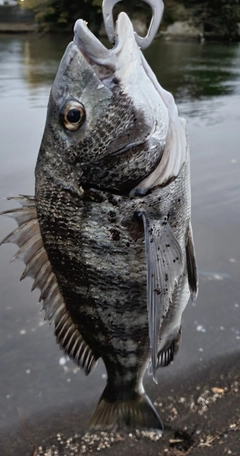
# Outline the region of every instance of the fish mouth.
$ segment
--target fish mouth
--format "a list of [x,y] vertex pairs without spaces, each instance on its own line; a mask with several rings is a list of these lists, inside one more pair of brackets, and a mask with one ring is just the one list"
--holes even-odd
[[109,86],[110,79],[113,79],[116,67],[116,59],[112,51],[106,48],[89,29],[86,22],[80,18],[75,24],[74,29],[74,37],[73,41],[77,46],[82,55],[86,61],[93,69],[99,80],[106,85]]
[[127,60],[127,55],[130,51],[125,47],[129,48],[130,43],[134,45],[135,53],[140,51],[135,40],[135,35],[132,24],[128,16],[124,13],[120,13],[116,26],[116,31],[115,46],[110,49],[106,48],[99,40],[89,29],[86,22],[81,19],[77,20],[74,27],[74,38],[73,40],[89,65],[91,65],[100,81],[109,86],[111,80],[115,78],[113,82],[117,83],[120,76],[116,77],[121,66],[122,70],[126,65]]

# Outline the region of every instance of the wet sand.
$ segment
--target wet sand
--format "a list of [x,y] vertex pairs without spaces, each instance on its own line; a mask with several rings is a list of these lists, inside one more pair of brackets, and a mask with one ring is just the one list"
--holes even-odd
[[[131,430],[123,431],[90,433],[86,432],[86,423],[78,409],[77,404],[73,408],[55,410],[54,414],[50,415],[46,418],[40,416],[36,418],[25,420],[24,416],[19,409],[19,426],[14,430],[9,430],[5,435],[1,435],[0,454],[4,456],[23,455],[28,456],[56,456],[91,455],[99,454],[117,456],[124,456],[131,452],[131,456],[155,456],[159,455],[174,456],[186,455],[201,456],[219,456],[227,454],[239,456],[240,452],[240,394],[239,371],[239,355],[229,353],[202,367],[198,365],[191,369],[191,375],[186,374],[185,378],[176,376],[163,384],[159,390],[159,395],[155,395],[154,403],[164,423],[165,429],[162,437],[152,431]],[[9,448],[9,439],[12,447],[6,452],[3,448]]]

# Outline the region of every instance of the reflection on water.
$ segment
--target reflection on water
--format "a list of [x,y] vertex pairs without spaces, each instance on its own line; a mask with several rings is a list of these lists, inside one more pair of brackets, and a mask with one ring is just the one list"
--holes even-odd
[[[240,339],[239,268],[240,257],[239,248],[240,198],[239,186],[240,166],[239,146],[240,140],[239,118],[240,94],[240,45],[219,45],[188,43],[169,43],[155,41],[146,54],[153,69],[163,86],[174,94],[178,103],[180,113],[187,118],[191,147],[193,223],[200,277],[200,294],[196,305],[189,304],[184,316],[183,342],[180,353],[171,369],[171,375],[217,355],[236,349]],[[42,318],[35,304],[38,294],[30,295],[31,282],[18,283],[23,267],[17,264],[9,265],[9,259],[17,249],[7,245],[0,249],[0,283],[1,309],[0,342],[4,348],[1,360],[1,384],[0,409],[1,429],[19,421],[17,409],[24,410],[24,417],[30,417],[38,412],[56,408],[54,404],[80,407],[85,421],[102,391],[104,384],[103,371],[100,366],[88,381],[83,374],[65,370],[59,361],[63,354],[55,344],[51,329],[42,325]],[[71,37],[65,36],[6,36],[0,35],[0,118],[1,140],[0,165],[0,211],[11,207],[15,204],[2,199],[5,195],[34,194],[34,168],[44,126],[49,92],[56,71],[64,50]],[[0,240],[15,227],[11,220],[0,218]],[[162,370],[161,382],[167,381],[170,370]],[[202,326],[206,332],[197,331]]]
[[222,44],[220,45],[211,44],[181,43],[171,43],[155,42],[152,47],[148,50],[148,56],[151,63],[152,67],[158,76],[161,84],[173,93],[177,101],[192,99],[200,99],[235,93],[240,93],[239,79],[240,73],[240,47],[238,44],[230,46]]
[[[145,50],[145,55],[163,87],[172,92],[178,102],[195,99],[200,100],[205,98],[233,94],[240,94],[239,78],[240,74],[240,44],[227,45],[183,43],[164,42],[160,40],[155,40],[149,49]],[[37,36],[13,39],[5,36],[0,39],[1,80],[7,72],[9,65],[12,65],[12,72],[16,77],[16,72],[26,80],[32,88],[52,83],[57,68],[65,48],[72,38],[71,35],[58,36],[52,35],[45,35],[40,37]]]
[[41,86],[45,84],[51,84],[55,74],[64,50],[67,45],[71,40],[71,36],[59,36],[56,40],[56,37],[52,35],[43,35],[40,40],[37,36],[32,40],[24,41],[22,50],[24,61],[24,75],[29,84],[33,87]]

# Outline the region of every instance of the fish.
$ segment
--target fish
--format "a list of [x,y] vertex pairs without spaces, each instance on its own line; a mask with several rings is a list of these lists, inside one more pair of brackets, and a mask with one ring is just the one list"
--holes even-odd
[[123,428],[144,428],[162,432],[163,426],[160,416],[145,391],[143,384],[144,373],[148,370],[157,383],[157,370],[172,363],[180,347],[182,314],[190,297],[195,300],[198,290],[197,268],[191,222],[190,161],[186,121],[179,116],[173,96],[162,88],[138,46],[131,21],[125,13],[120,13],[117,20],[115,45],[109,50],[94,36],[81,18],[75,24],[73,41],[68,45],[59,66],[50,94],[45,128],[35,168],[35,196],[21,195],[14,198],[21,206],[2,213],[14,218],[19,226],[1,242],[15,242],[20,248],[14,257],[23,261],[26,267],[20,279],[30,276],[34,280],[32,289],[39,288],[45,320],[53,323],[56,340],[64,352],[88,375],[101,357],[106,368],[107,376],[106,386],[88,425],[90,430],[109,430]]

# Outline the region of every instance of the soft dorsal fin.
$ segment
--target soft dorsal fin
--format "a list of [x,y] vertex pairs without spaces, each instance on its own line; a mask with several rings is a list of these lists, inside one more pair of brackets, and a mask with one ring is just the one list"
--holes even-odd
[[167,314],[174,289],[178,281],[183,269],[181,249],[178,242],[175,237],[166,216],[158,220],[152,220],[146,213],[142,212],[137,215],[142,216],[145,236],[145,245],[147,272],[147,295],[148,311],[149,331],[153,377],[156,383],[156,372],[158,365],[158,352],[159,332],[161,324]]
[[18,227],[6,237],[3,240],[0,245],[4,243],[16,243],[19,247],[18,252],[14,255],[13,260],[18,258],[24,261],[26,267],[21,277],[21,280],[27,276],[32,277],[34,281],[32,289],[38,287],[41,292],[39,301],[43,301],[43,308],[45,312],[45,319],[50,322],[54,321],[56,338],[61,347],[69,357],[73,359],[87,374],[92,370],[96,363],[97,359],[82,337],[77,326],[73,321],[67,310],[54,273],[43,244],[40,228],[38,221],[34,197],[24,196],[20,196],[15,198],[10,198],[18,201],[22,207],[2,212],[0,215],[6,215],[15,219],[18,223]]
[[158,353],[158,362],[157,367],[165,367],[169,365],[174,359],[179,349],[181,342],[181,335],[182,333],[181,328],[181,326],[177,334],[172,340],[168,341],[164,348]]
[[165,367],[167,366],[173,361],[174,357],[174,344],[172,341],[172,344],[166,349],[158,354],[158,357],[157,368],[161,367]]

